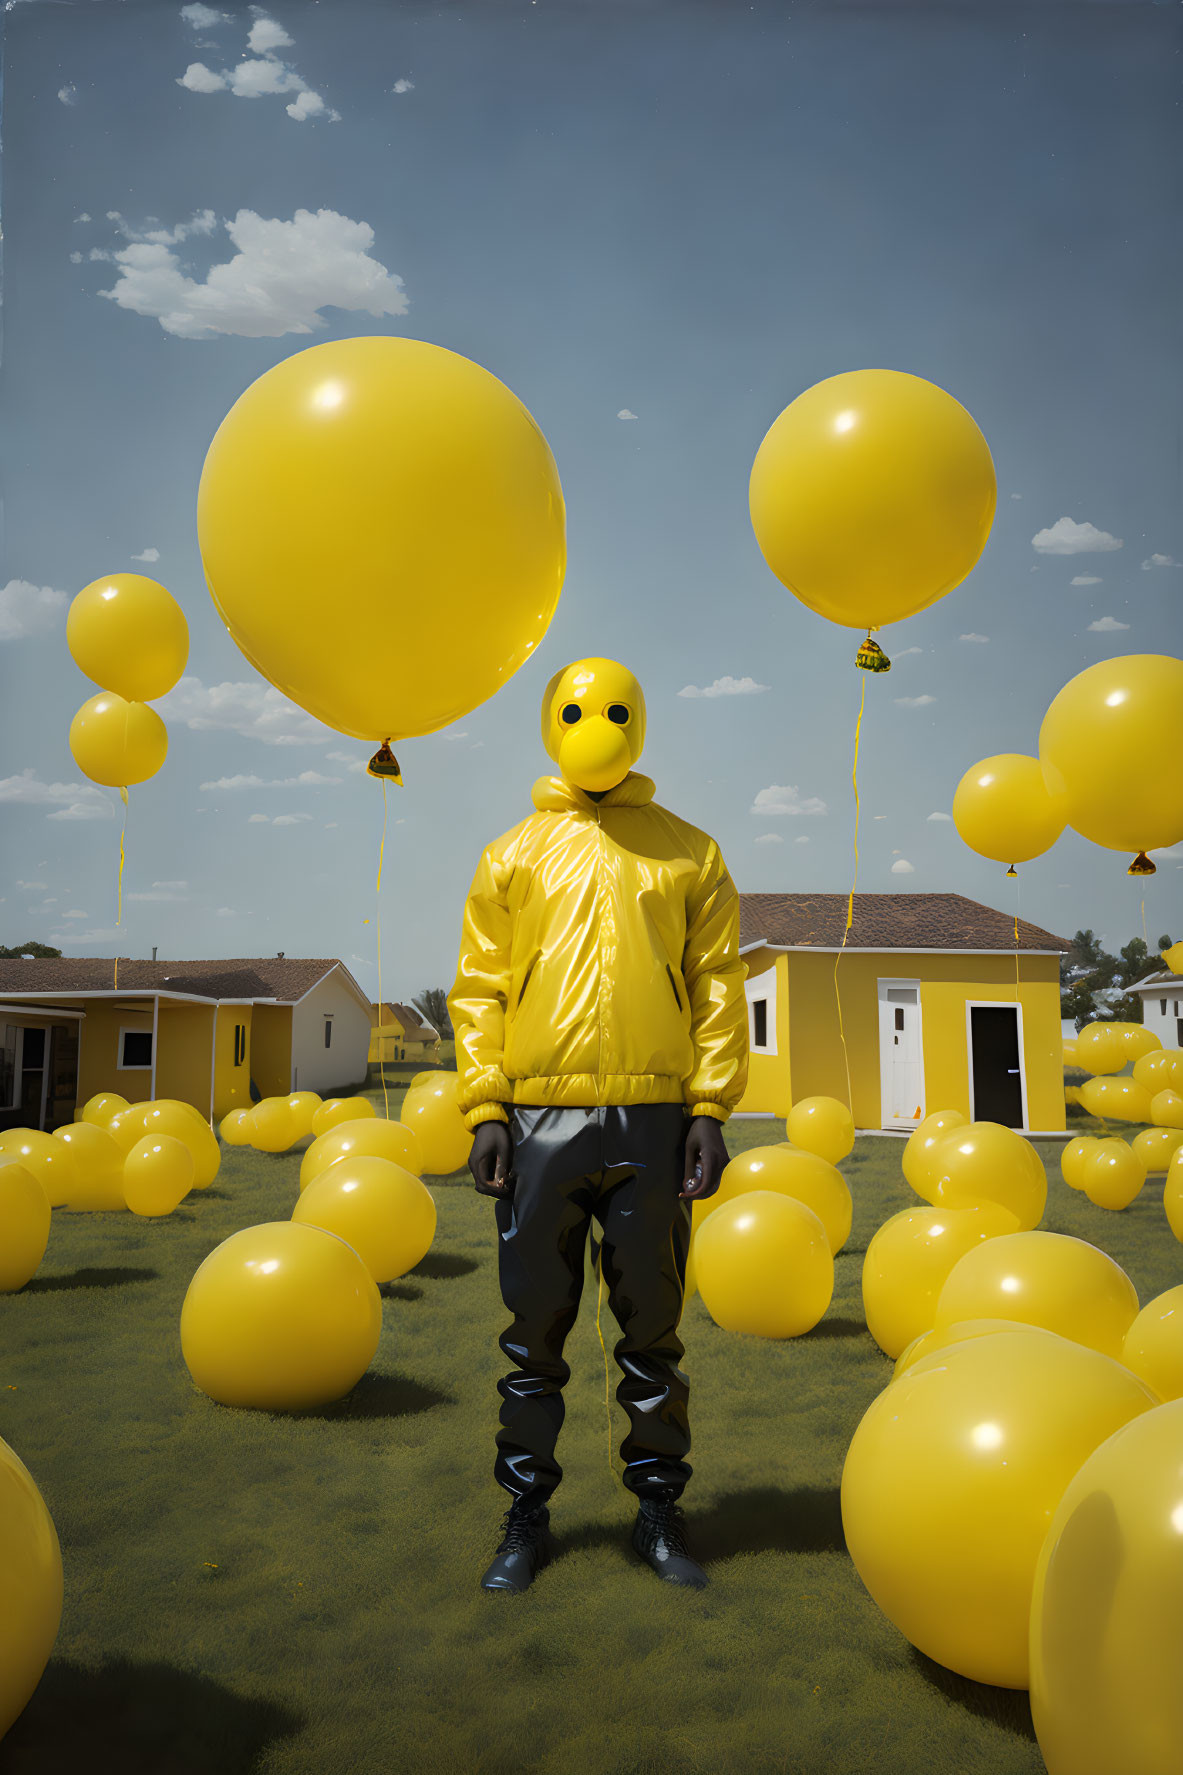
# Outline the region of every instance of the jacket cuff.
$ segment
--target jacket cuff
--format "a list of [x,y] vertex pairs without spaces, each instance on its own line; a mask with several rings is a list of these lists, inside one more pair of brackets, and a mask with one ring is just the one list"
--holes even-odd
[[468,1132],[474,1132],[478,1125],[489,1121],[508,1122],[507,1110],[502,1103],[490,1101],[481,1104],[467,1113],[464,1119]]
[[731,1113],[725,1106],[715,1102],[703,1101],[688,1105],[689,1113],[692,1118],[702,1116],[709,1117],[725,1124]]

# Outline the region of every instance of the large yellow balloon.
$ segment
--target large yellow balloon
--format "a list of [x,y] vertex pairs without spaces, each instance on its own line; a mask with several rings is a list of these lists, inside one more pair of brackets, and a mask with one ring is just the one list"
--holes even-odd
[[1156,1126],[1165,1129],[1183,1129],[1183,1096],[1171,1087],[1166,1087],[1153,1095],[1151,1102],[1151,1118]]
[[694,1234],[695,1278],[699,1294],[715,1322],[725,1330],[778,1339],[799,1336],[811,1330],[825,1314],[833,1294],[833,1258],[821,1219],[801,1202],[770,1190],[753,1190],[723,1204]]
[[868,1329],[880,1348],[890,1357],[898,1357],[911,1341],[934,1326],[937,1300],[946,1279],[959,1258],[985,1240],[1017,1231],[1017,1217],[991,1203],[974,1208],[950,1209],[928,1206],[905,1210],[891,1217],[876,1231],[867,1248],[862,1273],[862,1296]]
[[1052,789],[1038,759],[1018,754],[1000,754],[984,759],[969,768],[960,781],[953,800],[952,817],[962,841],[980,856],[1014,865],[1041,855],[1055,843],[1064,829],[1067,815],[1067,796],[1062,787]]
[[934,1111],[923,1119],[906,1141],[902,1158],[902,1167],[905,1178],[914,1190],[927,1200],[934,1201],[936,1186],[940,1175],[931,1162],[935,1147],[944,1134],[951,1130],[966,1126],[968,1118],[958,1110]]
[[1165,1212],[1171,1229],[1177,1240],[1183,1243],[1183,1149],[1173,1155],[1166,1177],[1163,1196]]
[[959,584],[975,566],[989,535],[997,499],[994,468],[986,440],[968,412],[944,390],[914,375],[872,368],[838,375],[812,386],[785,408],[763,439],[753,465],[749,493],[751,519],[759,547],[771,570],[804,604],[830,620],[849,627],[874,628],[920,612]]
[[1077,832],[1106,848],[1140,853],[1173,845],[1183,839],[1183,772],[1179,771],[1177,748],[1164,743],[1164,737],[1183,732],[1183,659],[1157,654],[1134,654],[1103,660],[1077,675],[1054,698],[1044,718],[1039,735],[1039,760],[1060,774],[1068,796],[1068,821]]
[[285,1221],[248,1228],[231,1236],[207,1256],[190,1283],[182,1309],[180,1330],[183,1355],[197,1387],[222,1404],[275,1411],[309,1409],[334,1401],[353,1389],[373,1359],[381,1329],[381,1303],[375,1283],[355,1250],[343,1240],[316,1227]]
[[565,508],[558,473],[544,436],[517,396],[481,366],[432,344],[400,338],[361,337],[314,346],[281,362],[251,385],[230,410],[209,448],[198,493],[198,533],[207,579],[216,606],[245,656],[284,693],[333,728],[370,741],[434,732],[488,699],[529,658],[545,634],[562,588],[565,566]]
[[39,1267],[47,1246],[52,1219],[51,1208],[42,1185],[26,1166],[18,1162],[6,1162],[0,1158],[0,1292],[14,1292],[25,1286]]
[[147,1106],[144,1102],[130,1105],[124,1110],[118,1112],[106,1122],[106,1131],[115,1142],[124,1157],[144,1134],[144,1116]]
[[79,1182],[77,1158],[64,1143],[43,1131],[17,1128],[0,1134],[0,1165],[18,1163],[39,1182],[51,1207],[63,1206]]
[[934,1198],[938,1206],[963,1207],[990,1200],[1011,1211],[1025,1230],[1037,1226],[1046,1207],[1047,1181],[1043,1165],[1033,1147],[1010,1128],[993,1122],[974,1122],[948,1131],[925,1162],[936,1179]]
[[318,1137],[332,1129],[349,1122],[377,1117],[375,1107],[369,1100],[361,1097],[325,1099],[313,1113],[310,1130],[314,1137]]
[[104,688],[132,702],[152,701],[163,696],[178,683],[188,659],[189,633],[182,609],[162,584],[139,574],[119,573],[93,581],[72,600],[67,619],[67,645],[82,673]]
[[1050,1518],[1068,1482],[1094,1447],[1157,1402],[1148,1388],[1115,1360],[1060,1337],[1001,1332],[960,1343],[920,1360],[882,1392],[864,1415],[848,1450],[842,1480],[842,1514],[847,1546],[859,1575],[876,1603],[912,1644],[935,1661],[973,1680],[1022,1689],[1028,1681],[1028,1622],[1037,1561]]
[[1161,1040],[1142,1024],[1125,1021],[1115,1023],[1120,1051],[1123,1058],[1123,1064],[1135,1064],[1139,1060],[1162,1050]]
[[1138,1311],[1138,1296],[1128,1276],[1105,1252],[1081,1239],[1055,1233],[1024,1231],[993,1239],[966,1253],[952,1268],[939,1293],[933,1323],[940,1328],[965,1319],[980,1318],[1016,1319],[1040,1326],[1119,1360],[1124,1338]]
[[167,730],[159,715],[143,702],[130,702],[105,690],[83,704],[74,717],[69,732],[69,746],[75,761],[82,773],[96,783],[114,787],[125,787],[142,782],[156,774],[164,763],[168,752]]
[[1147,1088],[1132,1078],[1094,1077],[1087,1080],[1080,1088],[1080,1103],[1090,1114],[1104,1120],[1117,1120],[1131,1122],[1149,1122],[1151,1112],[1151,1096]]
[[467,1163],[473,1139],[457,1106],[457,1074],[442,1071],[428,1084],[407,1092],[400,1111],[400,1121],[414,1133],[425,1174],[446,1175],[459,1170]]
[[313,1131],[313,1119],[323,1101],[317,1093],[309,1091],[297,1091],[287,1098],[297,1141],[309,1137]]
[[124,1154],[106,1129],[85,1120],[56,1129],[54,1138],[64,1143],[76,1160],[75,1172],[76,1180],[64,1205],[72,1210],[115,1211],[126,1208],[123,1186]]
[[1092,1136],[1079,1136],[1067,1142],[1062,1150],[1060,1162],[1062,1175],[1066,1183],[1075,1190],[1082,1190],[1084,1181],[1084,1162],[1087,1156],[1099,1146],[1099,1140]]
[[377,1117],[372,1117],[337,1124],[314,1140],[302,1157],[300,1171],[301,1192],[327,1168],[342,1158],[366,1155],[387,1159],[418,1176],[421,1170],[417,1139],[412,1130],[401,1123]]
[[124,1192],[128,1208],[136,1215],[146,1217],[162,1217],[171,1213],[194,1185],[194,1163],[192,1153],[178,1138],[165,1134],[144,1136],[131,1150],[124,1163]]
[[1141,1131],[1132,1139],[1131,1148],[1147,1175],[1165,1173],[1175,1152],[1183,1145],[1183,1128],[1153,1127]]
[[274,1154],[287,1151],[296,1139],[295,1122],[286,1097],[268,1097],[255,1104],[250,1113],[250,1138],[252,1146],[258,1150]]
[[1105,1021],[1095,1021],[1085,1025],[1076,1038],[1077,1067],[1094,1075],[1104,1075],[1119,1072],[1127,1062],[1123,1052],[1117,1024]]
[[1119,1211],[1130,1205],[1140,1192],[1145,1181],[1146,1171],[1138,1153],[1124,1141],[1118,1138],[1099,1140],[1084,1156],[1080,1164],[1081,1187],[1088,1198],[1095,1206]]
[[1030,1701],[1037,1739],[1050,1775],[1179,1775],[1183,1725],[1183,1402],[1172,1402],[1139,1416],[1096,1449],[1066,1486],[1042,1548],[1035,1577],[1030,1625]]
[[914,1337],[897,1358],[893,1372],[894,1381],[923,1358],[943,1352],[954,1345],[980,1337],[1002,1332],[1024,1331],[1037,1336],[1049,1337],[1055,1335],[1041,1327],[1013,1320],[983,1318],[962,1321],[940,1328],[932,1328]]
[[789,1142],[796,1148],[816,1155],[835,1166],[852,1151],[855,1140],[855,1127],[851,1111],[838,1099],[825,1096],[812,1096],[800,1100],[791,1107],[785,1124]]
[[1133,1067],[1133,1078],[1148,1089],[1153,1096],[1167,1088],[1183,1094],[1183,1051],[1161,1049],[1149,1053],[1136,1060]]
[[[1121,1360],[1165,1401],[1183,1397],[1183,1285],[1179,1285],[1155,1297],[1140,1311],[1126,1334]],[[1183,1441],[1180,1442],[1180,1457],[1183,1461]]]
[[1162,958],[1170,971],[1178,975],[1183,975],[1183,941],[1178,941],[1162,952]]
[[301,1194],[292,1215],[294,1221],[319,1227],[342,1238],[356,1250],[376,1283],[389,1282],[413,1269],[429,1251],[436,1228],[436,1205],[429,1191],[412,1173],[387,1158],[362,1155],[341,1158],[319,1174]]
[[117,1093],[100,1092],[89,1099],[81,1111],[81,1120],[104,1128],[113,1116],[129,1107],[127,1100]]
[[0,1440],[0,1739],[4,1736],[32,1696],[52,1652],[60,1623],[63,1592],[62,1565],[58,1540],[48,1509],[30,1473],[7,1444]]
[[217,1138],[204,1118],[190,1105],[170,1100],[155,1100],[145,1106],[143,1122],[144,1134],[150,1137],[167,1135],[181,1142],[189,1150],[194,1162],[193,1188],[204,1189],[212,1183],[220,1167],[221,1155]]
[[222,1119],[219,1125],[219,1137],[225,1145],[235,1147],[251,1145],[251,1109],[239,1108],[230,1111]]
[[853,1208],[850,1189],[836,1167],[816,1154],[783,1144],[752,1148],[734,1156],[726,1166],[716,1195],[694,1206],[694,1222],[696,1228],[722,1204],[752,1190],[772,1190],[798,1200],[813,1211],[823,1223],[832,1253],[836,1255],[849,1239]]

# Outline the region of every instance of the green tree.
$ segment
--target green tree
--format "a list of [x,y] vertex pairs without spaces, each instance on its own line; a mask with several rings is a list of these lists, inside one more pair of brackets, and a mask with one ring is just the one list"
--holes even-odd
[[30,956],[40,959],[62,958],[62,950],[32,940],[12,947],[0,946],[0,959],[18,959],[25,956]]
[[1141,1020],[1141,997],[1130,989],[1162,966],[1162,951],[1172,946],[1168,934],[1159,938],[1156,951],[1151,951],[1143,938],[1135,937],[1115,956],[1107,952],[1091,928],[1075,932],[1070,951],[1061,961],[1061,1016],[1074,1020],[1077,1030],[1100,1016],[1117,1020],[1137,1022]]
[[413,1007],[425,1022],[437,1031],[442,1040],[452,1040],[453,1030],[447,1006],[447,995],[444,987],[425,989],[411,1001]]

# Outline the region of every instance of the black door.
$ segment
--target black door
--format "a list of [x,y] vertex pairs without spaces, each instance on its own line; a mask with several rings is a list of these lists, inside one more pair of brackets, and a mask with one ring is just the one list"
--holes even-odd
[[1023,1126],[1022,1088],[1019,1059],[1018,1012],[1015,1006],[972,1006],[970,1011],[971,1057],[975,1119],[992,1121],[1016,1128]]

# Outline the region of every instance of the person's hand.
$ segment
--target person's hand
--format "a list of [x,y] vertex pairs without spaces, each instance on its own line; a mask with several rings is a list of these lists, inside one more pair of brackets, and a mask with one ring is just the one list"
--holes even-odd
[[708,1198],[717,1192],[729,1155],[723,1138],[722,1125],[715,1117],[699,1116],[692,1119],[687,1135],[685,1150],[685,1172],[680,1198],[693,1201]]
[[512,1139],[507,1123],[491,1120],[479,1124],[475,1132],[469,1159],[469,1168],[478,1193],[504,1199],[511,1194],[510,1175],[513,1153]]

